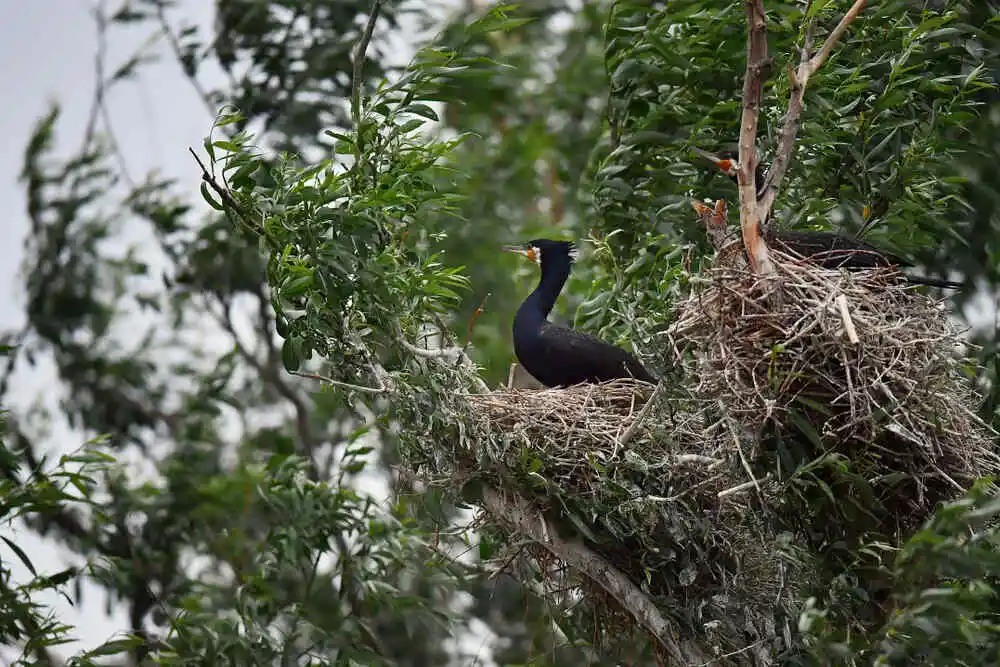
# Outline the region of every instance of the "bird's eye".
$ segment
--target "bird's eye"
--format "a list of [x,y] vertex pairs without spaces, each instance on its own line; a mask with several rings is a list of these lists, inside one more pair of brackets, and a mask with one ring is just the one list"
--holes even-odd
[[536,248],[530,246],[526,251],[525,256],[530,260],[537,262],[539,258],[539,254]]

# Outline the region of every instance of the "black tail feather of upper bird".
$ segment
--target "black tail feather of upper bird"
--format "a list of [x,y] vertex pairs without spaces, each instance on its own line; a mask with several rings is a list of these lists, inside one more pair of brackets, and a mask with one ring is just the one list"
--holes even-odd
[[912,284],[917,284],[944,289],[964,289],[968,283],[952,281],[924,276],[917,276],[904,274],[905,280]]
[[520,246],[507,246],[504,250],[521,254],[538,263],[541,271],[540,283],[519,308],[513,322],[513,335],[515,355],[523,368],[546,387],[563,387],[583,383],[597,383],[626,378],[632,378],[653,384],[659,382],[634,356],[623,350],[586,333],[553,324],[547,319],[569,275],[576,253],[575,247],[571,242],[537,239]]

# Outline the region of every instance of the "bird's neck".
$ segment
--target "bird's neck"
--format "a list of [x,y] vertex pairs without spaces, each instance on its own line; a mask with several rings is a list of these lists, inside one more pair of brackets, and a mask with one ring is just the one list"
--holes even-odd
[[545,266],[539,283],[537,287],[521,306],[518,313],[518,318],[539,325],[545,320],[553,308],[558,297],[570,273],[571,264],[566,262],[551,266]]

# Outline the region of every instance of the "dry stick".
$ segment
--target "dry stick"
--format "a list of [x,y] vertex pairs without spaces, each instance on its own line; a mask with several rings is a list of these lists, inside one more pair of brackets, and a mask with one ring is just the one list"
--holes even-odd
[[750,483],[754,486],[759,494],[763,495],[758,481],[754,474],[743,450],[740,438],[736,428],[728,412],[722,402],[718,400],[718,404],[722,411],[724,420],[732,438],[739,456],[740,461],[744,469],[751,481]]
[[[742,483],[736,486],[717,492],[717,497],[721,499],[728,496],[736,494],[754,487],[759,491],[759,487],[758,480],[752,479],[751,481]],[[765,482],[770,479],[770,473],[768,473],[762,478]]]
[[848,27],[855,19],[866,4],[867,0],[855,0],[854,4],[828,36],[819,50],[814,56],[810,56],[812,45],[812,24],[806,28],[798,71],[793,73],[789,68],[790,96],[788,108],[779,137],[778,145],[775,156],[765,182],[758,208],[761,219],[766,220],[771,210],[783,179],[788,169],[799,127],[798,123],[802,110],[805,90],[809,79],[824,63]]
[[669,656],[670,664],[682,665],[702,661],[706,658],[704,652],[686,642],[684,648],[674,639],[679,634],[662,615],[649,598],[620,571],[580,542],[564,540],[548,523],[538,510],[520,496],[514,495],[509,501],[491,486],[483,486],[483,503],[486,510],[495,517],[509,523],[520,533],[531,540],[599,586],[612,597],[646,629]]
[[653,393],[623,435],[616,441],[614,450],[609,460],[613,460],[617,457],[618,451],[621,447],[625,447],[635,434],[646,419],[656,400],[665,387],[664,383],[661,379]]
[[385,387],[376,388],[353,384],[337,380],[318,374],[296,371],[287,371],[292,375],[319,381],[343,388],[369,394],[380,394],[388,392]]
[[772,276],[774,268],[769,256],[768,249],[761,232],[761,218],[756,195],[756,174],[757,156],[755,147],[765,69],[768,65],[766,19],[763,0],[744,0],[745,10],[748,27],[747,48],[747,63],[743,91],[743,109],[739,141],[738,185],[742,236],[752,271]]
[[837,296],[836,301],[849,341],[853,344],[859,344],[859,339],[854,324],[849,311],[847,299],[845,294],[842,293]]
[[467,334],[465,343],[462,349],[466,350],[470,343],[474,327],[479,317],[484,311],[485,306],[488,299],[492,294],[492,292],[488,292],[474,312],[470,320],[467,330]]

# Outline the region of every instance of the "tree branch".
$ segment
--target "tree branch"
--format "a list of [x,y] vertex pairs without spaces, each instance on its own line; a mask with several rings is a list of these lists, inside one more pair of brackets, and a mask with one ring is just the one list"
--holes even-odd
[[268,383],[277,393],[291,404],[294,411],[296,428],[301,444],[307,452],[314,478],[319,480],[319,470],[315,458],[319,442],[313,432],[310,422],[311,411],[303,397],[283,380],[274,359],[270,359],[265,363],[258,359],[252,351],[244,344],[236,331],[235,325],[232,319],[231,305],[222,297],[215,295],[223,310],[221,315],[211,308],[206,309],[231,337],[236,351],[253,370],[257,372],[262,382]]
[[856,18],[868,0],[855,0],[853,5],[826,39],[816,54],[810,57],[814,24],[810,23],[805,30],[799,65],[796,73],[789,66],[790,96],[788,108],[779,137],[778,146],[758,203],[760,219],[766,221],[779,191],[781,183],[789,166],[799,126],[799,120],[803,106],[804,95],[809,79],[824,63],[847,28]]
[[756,193],[756,139],[765,70],[768,66],[766,20],[763,0],[744,0],[745,11],[748,26],[747,47],[747,62],[743,93],[743,109],[740,132],[737,180],[738,185],[742,236],[752,271],[771,275],[774,271],[761,231],[762,216],[759,211]]
[[363,67],[367,50],[373,34],[375,26],[379,17],[383,0],[374,0],[368,20],[363,33],[352,55],[353,64],[351,86],[351,112],[355,135],[355,156],[356,166],[360,168],[363,152],[362,140],[363,136],[361,124],[361,103],[363,80]]
[[296,371],[289,371],[290,374],[301,377],[320,381],[328,384],[346,389],[368,394],[382,394],[387,392],[386,387],[369,387],[340,381],[318,374]]
[[505,497],[491,486],[483,486],[483,502],[485,509],[497,519],[508,523],[520,533],[542,547],[606,591],[650,633],[669,658],[669,664],[685,665],[703,663],[710,658],[692,641],[677,642],[678,633],[645,594],[621,572],[580,542],[571,542],[560,537],[555,527],[551,526],[540,512],[519,496]]

